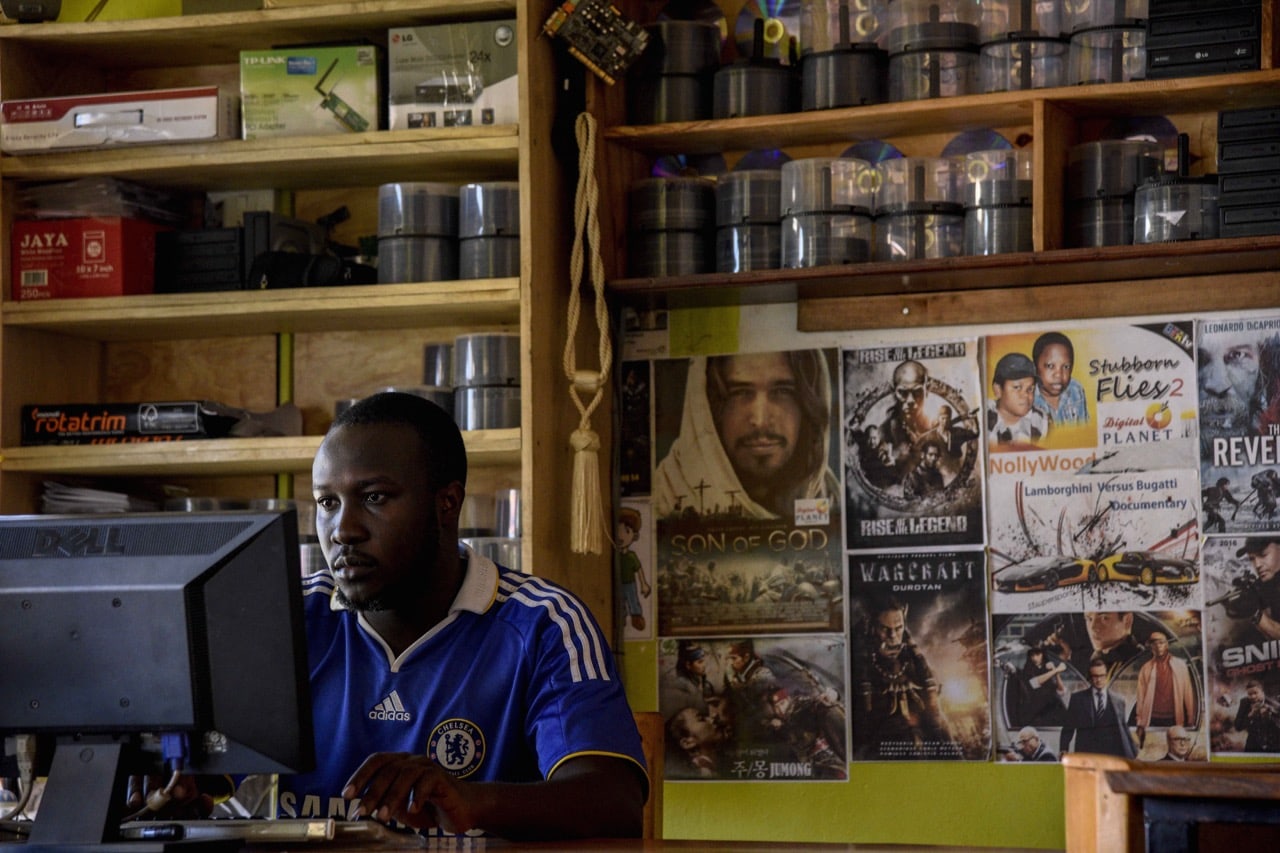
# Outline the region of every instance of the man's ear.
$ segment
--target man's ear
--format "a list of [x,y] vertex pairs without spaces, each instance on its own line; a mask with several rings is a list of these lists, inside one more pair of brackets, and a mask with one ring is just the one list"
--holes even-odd
[[461,508],[465,497],[465,488],[461,483],[454,481],[438,489],[435,496],[437,512],[441,521],[450,521],[455,529],[459,521]]

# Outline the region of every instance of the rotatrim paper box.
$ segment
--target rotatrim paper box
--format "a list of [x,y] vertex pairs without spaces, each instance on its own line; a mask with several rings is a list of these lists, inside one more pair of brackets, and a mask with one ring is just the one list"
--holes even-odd
[[513,124],[518,121],[518,69],[515,19],[390,29],[388,35],[389,122],[391,129]]
[[0,103],[0,150],[15,154],[42,150],[95,148],[125,144],[162,144],[235,138],[238,131],[238,99],[234,93],[222,92],[215,86],[11,100]]
[[119,217],[83,217],[63,219],[16,220],[11,227],[12,296],[16,300],[108,296],[149,293],[154,291],[156,233],[167,228],[145,220]]
[[240,52],[240,85],[243,138],[248,139],[300,135],[337,134],[382,129],[381,113],[382,93],[380,68],[381,50],[374,45],[338,45],[247,51]]
[[23,446],[99,444],[113,444],[188,440],[227,437],[239,419],[219,404],[205,401],[174,401],[89,404],[24,405],[22,409],[21,442]]

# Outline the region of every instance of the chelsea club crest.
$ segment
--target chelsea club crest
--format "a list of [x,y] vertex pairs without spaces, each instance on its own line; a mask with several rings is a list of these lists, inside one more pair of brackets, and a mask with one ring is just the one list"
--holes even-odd
[[486,750],[484,737],[479,728],[469,721],[460,719],[450,719],[438,724],[432,732],[428,741],[427,754],[441,767],[456,778],[464,778],[475,772],[483,762]]

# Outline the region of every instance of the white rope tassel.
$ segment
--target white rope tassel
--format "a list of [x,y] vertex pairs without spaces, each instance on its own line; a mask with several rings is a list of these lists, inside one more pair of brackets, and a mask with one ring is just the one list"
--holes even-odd
[[[598,189],[594,171],[595,119],[585,112],[578,116],[575,127],[579,153],[579,178],[575,202],[575,234],[570,261],[571,291],[568,302],[567,337],[564,355],[565,374],[570,383],[570,394],[580,414],[580,423],[570,438],[574,459],[571,505],[570,548],[575,553],[600,554],[608,537],[599,474],[600,439],[591,427],[591,416],[602,400],[611,366],[612,356],[607,305],[605,300],[603,262],[599,254]],[[595,316],[599,340],[599,371],[579,370],[576,364],[576,334],[581,311],[584,255],[589,255],[590,280],[595,300]],[[582,394],[589,395],[589,402],[583,403]]]

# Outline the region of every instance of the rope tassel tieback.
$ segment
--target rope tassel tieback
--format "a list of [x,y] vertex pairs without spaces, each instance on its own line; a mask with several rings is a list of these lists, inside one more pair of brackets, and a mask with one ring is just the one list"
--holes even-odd
[[[575,234],[570,261],[571,290],[568,302],[567,335],[564,357],[565,374],[570,383],[570,395],[580,414],[580,423],[569,439],[574,456],[570,522],[570,548],[575,553],[601,553],[608,534],[599,474],[600,438],[591,427],[591,416],[602,400],[612,361],[608,311],[605,299],[603,262],[599,254],[598,191],[594,168],[595,138],[595,119],[586,112],[578,116],[575,127],[579,151],[579,178],[575,202]],[[579,370],[576,364],[576,336],[581,310],[584,258],[589,253],[590,281],[594,295],[595,318],[599,340],[599,371]]]

